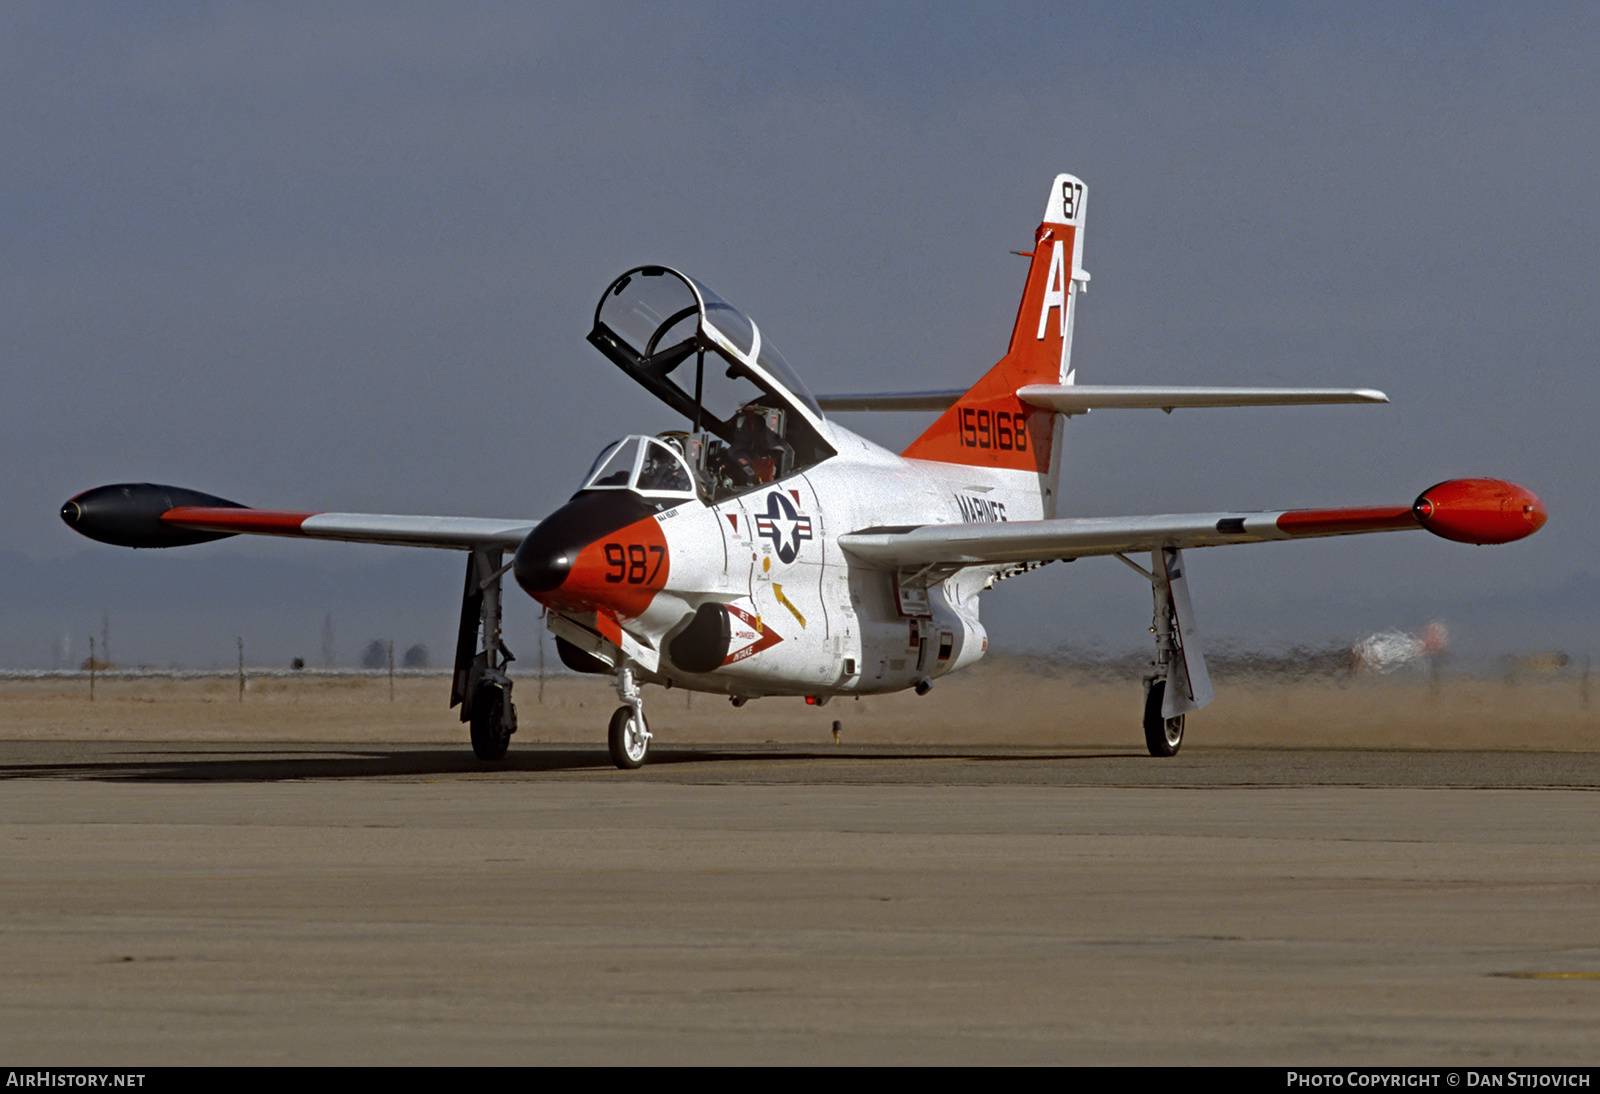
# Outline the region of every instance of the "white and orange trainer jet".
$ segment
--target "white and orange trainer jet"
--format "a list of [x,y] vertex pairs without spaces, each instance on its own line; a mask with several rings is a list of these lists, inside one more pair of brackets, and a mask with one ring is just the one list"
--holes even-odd
[[[1010,344],[1003,358],[968,390],[812,397],[752,319],[686,273],[645,265],[620,275],[601,295],[588,341],[683,418],[681,430],[616,440],[601,452],[571,500],[541,521],[258,510],[196,491],[144,483],[94,488],[63,504],[63,520],[84,536],[126,547],[170,547],[247,533],[463,550],[469,554],[452,691],[478,758],[501,759],[517,726],[499,603],[504,572],[543,606],[563,662],[574,670],[612,677],[621,704],[608,726],[611,757],[624,769],[644,763],[651,742],[640,686],[654,684],[725,694],[738,706],[756,697],[793,696],[820,705],[835,697],[928,689],[937,678],[977,661],[988,647],[978,603],[984,589],[1053,560],[1113,554],[1148,581],[1154,594],[1154,652],[1146,674],[1143,729],[1150,754],[1172,757],[1182,744],[1185,716],[1213,695],[1187,595],[1185,549],[1419,528],[1467,544],[1505,543],[1534,533],[1547,519],[1541,500],[1524,488],[1491,478],[1442,481],[1406,505],[1093,518],[1057,513],[1064,420],[1094,408],[1178,408],[1386,402],[1378,390],[1077,385],[1070,363],[1075,310],[1089,279],[1082,260],[1087,188],[1065,173],[1052,181]],[[939,410],[938,419],[899,456],[838,425],[827,410]]]

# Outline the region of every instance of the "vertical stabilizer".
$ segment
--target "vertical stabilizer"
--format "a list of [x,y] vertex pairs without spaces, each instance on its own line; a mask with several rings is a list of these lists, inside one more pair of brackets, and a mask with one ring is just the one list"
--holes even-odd
[[1037,228],[1027,281],[1006,355],[904,452],[905,457],[1036,473],[1041,477],[1041,490],[1053,489],[1054,413],[1023,404],[1015,392],[1025,384],[1072,384],[1070,357],[1076,300],[1089,278],[1082,266],[1082,238],[1087,192],[1085,185],[1072,175],[1061,174],[1052,183],[1043,221]]

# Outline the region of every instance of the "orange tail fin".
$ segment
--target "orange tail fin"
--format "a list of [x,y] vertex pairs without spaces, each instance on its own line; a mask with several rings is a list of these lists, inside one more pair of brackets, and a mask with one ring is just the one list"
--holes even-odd
[[1043,221],[1037,230],[1028,276],[1007,354],[903,452],[905,457],[1050,474],[1055,414],[1026,405],[1014,393],[1025,384],[1072,384],[1070,358],[1075,304],[1089,277],[1082,267],[1082,239],[1087,189],[1076,177],[1062,173],[1053,182]]

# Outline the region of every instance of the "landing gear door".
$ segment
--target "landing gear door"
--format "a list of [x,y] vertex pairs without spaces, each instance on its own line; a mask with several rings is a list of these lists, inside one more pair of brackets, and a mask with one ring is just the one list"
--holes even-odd
[[1159,552],[1172,613],[1176,653],[1168,667],[1167,683],[1162,705],[1162,717],[1171,718],[1191,710],[1197,710],[1212,702],[1213,692],[1201,646],[1185,575],[1185,568],[1181,550],[1168,548]]

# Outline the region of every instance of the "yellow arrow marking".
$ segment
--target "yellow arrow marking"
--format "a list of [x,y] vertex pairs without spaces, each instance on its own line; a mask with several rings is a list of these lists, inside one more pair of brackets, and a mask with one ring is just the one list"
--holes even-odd
[[777,600],[795,617],[804,630],[806,624],[805,617],[785,595],[781,584],[774,582],[773,587]]

